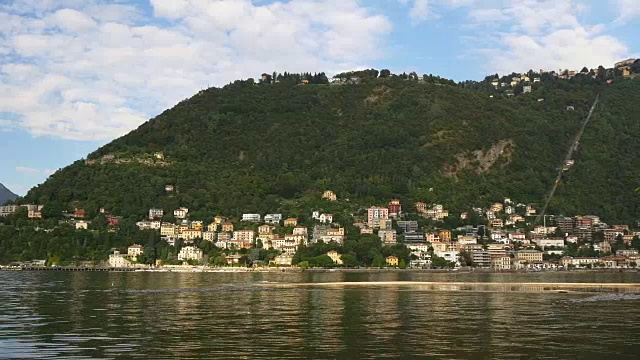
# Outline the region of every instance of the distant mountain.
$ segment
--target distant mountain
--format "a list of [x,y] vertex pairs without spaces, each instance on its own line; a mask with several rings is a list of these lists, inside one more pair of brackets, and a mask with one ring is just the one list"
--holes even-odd
[[8,201],[17,199],[19,197],[8,189],[2,184],[0,182],[0,205],[2,205]]

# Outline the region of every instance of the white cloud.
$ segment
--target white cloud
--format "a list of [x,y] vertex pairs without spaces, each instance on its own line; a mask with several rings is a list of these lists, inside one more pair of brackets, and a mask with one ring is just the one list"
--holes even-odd
[[621,23],[625,23],[633,19],[640,17],[640,1],[634,0],[613,0],[612,3],[617,9],[618,17],[616,21]]
[[487,62],[485,69],[488,73],[498,72],[503,73],[533,69],[557,69],[562,68],[579,69],[585,66],[592,68],[602,65],[606,67],[628,55],[629,50],[626,45],[616,38],[604,33],[606,27],[602,24],[586,25],[581,17],[588,12],[589,8],[578,0],[506,0],[496,6],[470,9],[468,17],[476,27],[476,31],[485,33],[483,47],[475,50],[486,58]]
[[363,6],[356,0],[304,0],[261,5],[248,0],[151,0],[153,13],[164,20],[145,18],[141,11],[127,4],[105,4],[97,0],[82,0],[41,1],[23,0],[0,6],[0,113],[13,113],[12,122],[0,121],[0,128],[21,127],[36,135],[45,135],[81,140],[100,140],[113,138],[134,129],[148,118],[209,85],[223,85],[238,78],[257,77],[262,71],[336,71],[367,66],[369,61],[383,55],[384,39],[392,29],[388,19]]
[[56,172],[54,171],[56,170],[48,169],[41,169],[29,167],[21,166],[16,166],[15,171],[16,169],[16,172],[32,176],[39,176],[44,175],[49,176]]

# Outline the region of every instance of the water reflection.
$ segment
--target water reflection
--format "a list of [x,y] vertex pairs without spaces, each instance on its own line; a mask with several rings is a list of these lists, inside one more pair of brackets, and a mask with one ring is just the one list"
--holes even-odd
[[[134,357],[171,358],[363,358],[441,357],[445,358],[598,357],[632,358],[635,354],[635,339],[640,338],[640,301],[636,295],[590,294],[583,292],[555,293],[545,284],[512,285],[518,282],[638,282],[638,274],[474,274],[378,273],[243,273],[220,274],[196,273],[110,273],[0,272],[0,358],[62,358],[75,357],[98,358]],[[409,281],[447,282],[425,285],[396,284],[373,286],[325,286],[317,283],[377,281]],[[487,281],[499,282],[495,286],[478,283]]]

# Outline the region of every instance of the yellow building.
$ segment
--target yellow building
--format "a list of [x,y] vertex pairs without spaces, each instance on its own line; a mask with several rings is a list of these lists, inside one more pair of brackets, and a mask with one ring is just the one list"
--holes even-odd
[[334,250],[332,250],[328,252],[327,255],[328,256],[332,259],[335,264],[339,265],[343,265],[343,261],[341,258],[341,254]]
[[234,231],[234,227],[233,223],[227,222],[226,222],[222,224],[222,232],[232,232]]
[[533,250],[522,250],[516,252],[516,257],[524,260],[530,263],[533,262],[539,262],[543,261],[543,254],[541,251]]
[[337,196],[334,192],[330,190],[326,190],[323,194],[322,198],[325,199],[332,201],[336,201],[337,200]]
[[438,231],[440,241],[444,242],[448,242],[452,240],[452,234],[450,230],[442,229]]
[[386,261],[387,265],[392,266],[397,266],[399,265],[399,261],[398,257],[394,256],[390,256],[386,258]]
[[289,218],[284,220],[284,226],[287,227],[293,227],[297,226],[298,222],[298,219],[296,218]]

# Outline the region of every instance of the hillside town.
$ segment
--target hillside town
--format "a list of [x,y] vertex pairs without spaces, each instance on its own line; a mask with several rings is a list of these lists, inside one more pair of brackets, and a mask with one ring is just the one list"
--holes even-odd
[[[583,268],[636,268],[639,262],[640,231],[635,231],[627,225],[607,224],[597,216],[583,215],[570,217],[559,215],[544,215],[541,224],[532,223],[538,214],[534,205],[519,203],[508,197],[482,208],[476,207],[457,214],[450,213],[443,204],[429,204],[419,201],[406,210],[400,200],[393,199],[383,206],[372,206],[347,218],[353,220],[350,224],[338,223],[336,215],[316,210],[310,211],[306,226],[299,219],[278,213],[261,214],[246,213],[236,220],[219,214],[209,221],[191,220],[188,208],[180,207],[167,214],[160,208],[149,208],[147,219],[135,223],[139,230],[158,233],[162,242],[177,249],[177,265],[202,266],[212,265],[206,258],[202,244],[213,245],[224,253],[225,263],[215,266],[269,267],[284,267],[301,266],[294,259],[299,249],[321,244],[330,244],[336,247],[325,254],[330,261],[322,267],[344,267],[350,265],[338,250],[348,237],[375,236],[383,246],[405,246],[411,255],[406,259],[392,255],[387,256],[377,267],[426,269],[435,268],[483,268],[497,271],[528,270],[532,271]],[[149,266],[139,262],[146,250],[142,244],[133,244],[127,248],[112,249],[105,266],[112,268],[144,268]],[[65,213],[61,223],[71,224],[78,231],[91,230],[91,221],[85,219],[85,209],[76,209],[71,213]],[[30,219],[42,218],[41,205],[9,205],[0,207],[0,216],[4,217],[23,209]],[[252,249],[262,249],[272,251],[274,255],[268,262],[248,262],[245,254]],[[443,221],[455,216],[471,224],[447,229]],[[120,218],[100,209],[112,230],[118,229]],[[322,200],[330,203],[339,201],[337,195],[330,189],[321,194]],[[155,267],[170,266],[156,259]],[[34,260],[33,264],[44,264],[44,260]],[[165,221],[170,214],[174,222]]]

